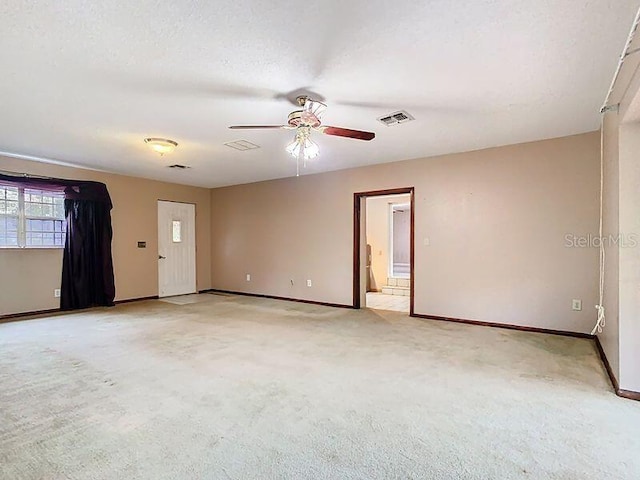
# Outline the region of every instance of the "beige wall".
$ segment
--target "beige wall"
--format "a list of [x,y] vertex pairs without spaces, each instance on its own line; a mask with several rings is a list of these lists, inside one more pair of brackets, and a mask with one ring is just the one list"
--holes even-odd
[[[640,392],[640,298],[638,294],[640,283],[640,246],[636,245],[632,247],[619,248],[619,315],[621,320],[619,326],[619,348],[620,353],[619,382],[622,389]],[[621,124],[619,131],[619,192],[620,196],[619,215],[620,232],[625,235],[640,234],[640,122],[629,124]]]
[[[599,134],[588,134],[472,152],[251,184],[212,190],[212,284],[213,288],[274,295],[351,305],[352,301],[352,209],[354,192],[400,187],[415,186],[416,243],[415,288],[415,312],[419,313],[589,333],[595,319],[593,306],[597,300],[597,250],[592,248],[567,248],[564,236],[597,234],[599,173]],[[581,312],[571,311],[571,299],[581,299],[585,308]],[[306,278],[313,280],[311,289],[303,285]],[[252,273],[252,282],[245,282],[245,273]]]
[[[620,233],[618,216],[619,206],[619,186],[618,119],[616,115],[605,115],[603,127],[604,178],[603,189],[603,234],[607,239],[609,235],[616,236]],[[606,328],[598,335],[601,343],[616,379],[620,379],[619,344],[619,250],[617,246],[605,243],[605,258],[606,262],[604,294],[604,301],[606,320]]]
[[[51,165],[0,156],[0,170],[66,178],[100,181],[107,185],[113,201],[112,221],[114,230],[113,253],[116,284],[116,300],[153,296],[158,294],[157,251],[157,199],[196,203],[197,269],[197,285],[199,290],[210,288],[210,219],[210,193],[208,189],[192,187],[118,175]],[[26,249],[14,250],[0,249],[0,272],[11,272],[19,274],[0,275],[0,315],[30,311],[57,308],[59,299],[53,298],[53,290],[60,285],[62,255],[60,250],[36,250]],[[137,241],[147,241],[147,249],[137,249]]]
[[53,297],[54,289],[60,288],[61,278],[62,250],[33,249],[28,251],[9,249],[0,249],[0,315],[41,310],[54,309],[59,307],[59,299]]
[[371,246],[372,263],[371,267],[370,282],[371,290],[380,291],[382,287],[386,285],[386,280],[389,275],[388,269],[390,252],[389,237],[389,205],[393,203],[407,203],[410,199],[410,195],[371,197],[366,199],[366,238],[367,244]]

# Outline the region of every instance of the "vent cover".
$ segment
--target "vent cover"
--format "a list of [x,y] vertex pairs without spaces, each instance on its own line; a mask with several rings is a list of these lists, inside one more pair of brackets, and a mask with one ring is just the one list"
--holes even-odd
[[402,110],[384,116],[376,119],[387,126],[391,126],[396,125],[414,120],[414,117],[407,112]]
[[231,148],[241,151],[256,149],[260,148],[259,146],[248,141],[244,140],[239,140],[235,141],[229,142],[223,144]]
[[168,168],[177,169],[188,169],[192,167],[190,167],[185,165],[177,164],[172,164],[174,165],[169,165]]

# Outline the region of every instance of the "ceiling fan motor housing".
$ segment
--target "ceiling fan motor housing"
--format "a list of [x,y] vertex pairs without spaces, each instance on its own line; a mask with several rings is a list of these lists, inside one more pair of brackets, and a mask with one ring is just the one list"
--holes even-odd
[[298,127],[302,126],[314,128],[319,127],[321,124],[320,120],[314,115],[310,113],[303,110],[297,110],[290,113],[288,117],[288,124],[292,127]]

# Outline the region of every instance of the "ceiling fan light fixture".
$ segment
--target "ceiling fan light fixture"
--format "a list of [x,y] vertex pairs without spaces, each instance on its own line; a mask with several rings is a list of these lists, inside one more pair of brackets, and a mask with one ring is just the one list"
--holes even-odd
[[159,138],[147,138],[143,140],[152,150],[161,155],[172,153],[178,145],[178,143],[174,141],[169,139]]
[[296,136],[292,142],[286,147],[286,151],[293,157],[297,159],[301,158],[305,160],[313,159],[319,155],[319,149],[318,145],[307,137],[303,136]]

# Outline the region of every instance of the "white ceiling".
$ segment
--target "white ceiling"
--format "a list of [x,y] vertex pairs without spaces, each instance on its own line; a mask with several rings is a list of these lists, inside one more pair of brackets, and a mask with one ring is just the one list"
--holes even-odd
[[[188,184],[212,187],[295,175],[295,163],[283,149],[293,136],[291,131],[230,131],[227,125],[249,123],[283,123],[293,107],[283,96],[304,87],[324,96],[329,106],[323,120],[328,124],[377,132],[376,140],[367,142],[315,134],[322,153],[303,174],[475,149],[579,133],[598,129],[600,108],[640,0],[348,0],[301,1],[267,0],[202,1],[190,0],[62,0],[46,1],[2,0],[0,8],[0,151],[40,157],[87,167]],[[174,154],[162,157],[150,151],[141,140],[150,136],[170,137],[181,144]],[[404,108],[416,118],[415,122],[389,128],[376,121],[376,117]],[[263,148],[239,153],[222,143],[245,138]],[[165,168],[175,162],[193,167],[185,171]]]

